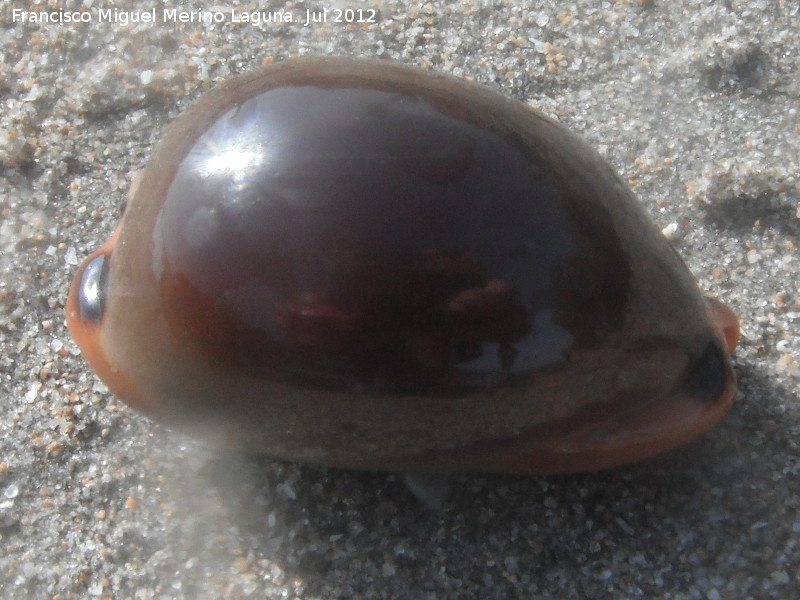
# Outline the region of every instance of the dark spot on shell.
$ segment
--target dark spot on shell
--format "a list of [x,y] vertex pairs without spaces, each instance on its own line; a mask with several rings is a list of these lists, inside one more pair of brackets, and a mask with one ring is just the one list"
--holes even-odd
[[727,373],[727,369],[725,363],[724,354],[717,341],[709,342],[705,351],[691,366],[684,384],[684,391],[688,394],[702,402],[710,402],[715,400],[719,395],[725,384]]
[[82,273],[79,289],[79,306],[81,318],[88,322],[99,323],[103,314],[107,289],[108,260],[106,254],[100,254],[87,263]]

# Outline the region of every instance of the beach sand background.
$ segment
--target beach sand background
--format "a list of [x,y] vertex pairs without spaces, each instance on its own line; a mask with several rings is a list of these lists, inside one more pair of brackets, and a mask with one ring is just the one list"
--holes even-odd
[[[238,11],[290,12],[301,22],[235,23],[231,5],[203,0],[187,5],[150,1],[10,2],[0,4],[0,426],[0,597],[12,599],[400,599],[613,598],[732,599],[796,597],[800,584],[800,469],[798,455],[800,364],[800,216],[799,19],[797,2],[766,0],[713,2],[692,0],[484,2],[236,3]],[[230,76],[296,55],[362,56],[395,60],[472,79],[543,110],[586,138],[626,178],[707,291],[722,298],[741,316],[743,338],[734,360],[741,387],[732,413],[718,428],[693,444],[648,463],[597,474],[550,477],[454,476],[450,499],[438,511],[422,507],[397,476],[306,467],[216,451],[140,417],[116,400],[89,370],[64,326],[64,304],[70,280],[80,261],[109,236],[123,209],[128,186],[167,124],[195,98]],[[162,8],[208,11],[216,6],[224,18],[220,24],[162,22]],[[89,12],[89,23],[33,23],[30,13],[60,9]],[[335,10],[375,8],[375,21],[358,24],[334,23]],[[306,10],[325,10],[329,20],[303,26]],[[115,8],[118,22],[100,22],[100,11]],[[154,9],[158,23],[129,22]],[[16,8],[30,18],[14,23]]]

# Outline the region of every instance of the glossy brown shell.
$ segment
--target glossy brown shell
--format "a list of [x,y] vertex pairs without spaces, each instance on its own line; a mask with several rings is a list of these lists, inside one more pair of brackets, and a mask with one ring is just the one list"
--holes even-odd
[[729,409],[736,387],[729,356],[738,335],[736,319],[722,304],[702,298],[690,273],[621,180],[587,144],[544,115],[488,89],[464,81],[386,62],[331,58],[293,60],[233,80],[202,98],[170,127],[132,189],[123,221],[109,242],[88,258],[75,277],[67,307],[68,326],[91,366],[123,401],[160,421],[214,443],[292,460],[355,468],[549,472],[592,470],[641,459],[685,442],[712,427]]

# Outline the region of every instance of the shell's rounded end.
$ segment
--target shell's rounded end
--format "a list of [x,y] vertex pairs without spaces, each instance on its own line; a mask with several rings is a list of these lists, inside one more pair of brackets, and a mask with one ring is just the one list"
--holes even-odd
[[107,242],[88,256],[81,265],[75,275],[71,284],[66,304],[66,322],[70,333],[84,356],[95,369],[99,368],[104,372],[108,371],[108,364],[101,339],[101,332],[105,309],[106,283],[109,259],[115,242],[116,233]]
[[725,341],[728,352],[733,352],[737,346],[740,338],[740,328],[738,318],[734,312],[722,302],[715,298],[707,297],[712,317],[712,322],[717,332]]
[[106,298],[106,282],[109,261],[118,236],[118,229],[106,243],[89,255],[78,269],[71,284],[66,304],[66,324],[71,335],[84,357],[102,381],[118,396],[128,404],[141,411],[148,412],[144,403],[137,400],[142,397],[137,386],[128,375],[115,366],[107,354],[102,335]]

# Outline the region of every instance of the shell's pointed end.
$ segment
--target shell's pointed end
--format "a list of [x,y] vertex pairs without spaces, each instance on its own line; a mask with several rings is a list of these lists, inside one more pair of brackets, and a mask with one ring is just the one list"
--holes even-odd
[[[693,440],[711,429],[730,411],[736,391],[736,379],[720,340],[709,344],[705,352],[688,368],[682,383],[667,396],[636,405],[629,410],[599,420],[577,414],[561,423],[549,423],[546,428],[535,428],[512,443],[496,449],[487,465],[491,470],[515,473],[560,473],[602,470],[644,460]],[[738,335],[738,325],[732,312],[720,304],[724,311],[719,315],[726,320],[720,325],[728,351],[735,346]]]
[[739,321],[735,313],[723,303],[715,298],[707,297],[711,313],[714,326],[719,334],[724,338],[728,352],[733,352],[737,346],[740,338],[740,332]]

